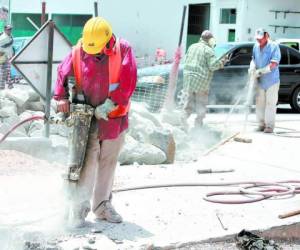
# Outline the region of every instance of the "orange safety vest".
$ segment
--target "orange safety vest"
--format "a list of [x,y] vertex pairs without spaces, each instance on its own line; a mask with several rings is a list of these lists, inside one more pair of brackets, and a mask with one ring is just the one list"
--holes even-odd
[[[119,83],[120,78],[121,60],[121,56],[120,43],[118,38],[115,45],[115,46],[111,55],[109,55],[109,83],[111,87],[117,83]],[[77,89],[80,90],[82,89],[82,79],[81,56],[81,42],[79,41],[76,46],[73,47],[72,52],[72,60],[75,80]],[[124,116],[128,113],[130,107],[130,103],[126,104],[128,105],[117,105],[108,115],[109,118],[116,118]],[[108,96],[110,96],[111,92],[115,89],[109,91]]]

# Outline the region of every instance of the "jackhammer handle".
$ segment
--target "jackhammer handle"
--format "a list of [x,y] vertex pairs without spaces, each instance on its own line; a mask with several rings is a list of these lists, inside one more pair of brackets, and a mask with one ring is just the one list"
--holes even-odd
[[212,173],[212,169],[198,169],[197,172],[199,174],[201,174]]
[[179,38],[178,47],[180,47],[182,43],[183,32],[185,19],[186,14],[186,10],[187,6],[185,4],[183,7],[183,11],[181,23],[181,26]]
[[214,170],[215,169],[198,169],[197,172],[199,174],[215,173],[221,173],[234,172],[234,169],[220,169],[222,170],[218,169]]
[[282,219],[290,217],[297,215],[299,215],[300,214],[300,210],[294,210],[296,211],[287,212],[289,213],[282,214],[278,216],[281,220]]

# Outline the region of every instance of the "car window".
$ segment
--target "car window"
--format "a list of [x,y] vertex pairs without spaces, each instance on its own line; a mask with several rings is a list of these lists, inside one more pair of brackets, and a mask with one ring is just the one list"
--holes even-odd
[[216,57],[218,58],[222,56],[234,46],[235,45],[229,44],[217,44],[215,48],[214,49]]
[[230,60],[230,65],[249,65],[252,57],[252,52],[253,46],[246,46],[244,47],[240,47],[233,51]]
[[289,50],[290,60],[290,64],[300,64],[300,53],[297,52],[297,51],[290,49]]
[[289,64],[288,63],[288,57],[287,48],[285,47],[281,47],[280,45],[281,57],[280,64],[283,65]]
[[293,48],[297,50],[299,50],[299,43],[297,42],[282,42],[282,44],[283,44],[292,48]]

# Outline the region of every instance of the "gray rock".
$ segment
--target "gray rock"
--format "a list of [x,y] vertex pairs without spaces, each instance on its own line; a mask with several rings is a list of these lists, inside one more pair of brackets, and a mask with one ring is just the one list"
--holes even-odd
[[123,148],[119,157],[119,162],[124,165],[127,164],[132,164],[135,162],[139,164],[153,165],[160,164],[161,164],[167,160],[167,158],[164,152],[158,148],[150,144],[146,143],[140,143],[130,136],[126,136],[125,144]]
[[164,128],[160,122],[152,115],[145,115],[149,113],[146,109],[145,114],[140,111],[137,113],[132,113],[130,117],[131,117],[131,124],[135,124],[130,128],[129,133],[133,138],[142,143],[150,144],[162,150],[166,154],[167,158],[165,163],[173,163],[175,158],[175,151],[176,147],[174,138],[170,130]]
[[5,97],[12,101],[14,101],[18,107],[18,108],[22,108],[25,103],[29,100],[29,95],[28,91],[23,90],[15,88],[8,91],[7,90]]
[[0,117],[4,117],[4,118],[12,116],[16,116],[17,114],[17,105],[12,101],[6,98],[0,98]]
[[43,102],[37,101],[35,102],[28,102],[25,104],[24,105],[24,109],[35,111],[44,111],[45,109],[45,104]]
[[35,92],[32,88],[28,88],[28,91],[27,91],[29,98],[28,97],[28,102],[36,102],[40,101],[41,98],[40,98],[39,94]]
[[[17,116],[16,115],[3,119],[3,122],[0,128],[0,133],[2,134],[7,133],[10,129],[21,121],[21,119]],[[24,126],[22,125],[18,127],[8,136],[11,137],[15,137],[20,136],[22,137],[27,136],[27,132]]]
[[25,153],[30,155],[41,159],[48,160],[52,157],[52,145],[51,141],[47,138],[32,138],[21,137],[17,138],[8,138],[3,142],[0,145],[0,149],[9,150],[14,150]]

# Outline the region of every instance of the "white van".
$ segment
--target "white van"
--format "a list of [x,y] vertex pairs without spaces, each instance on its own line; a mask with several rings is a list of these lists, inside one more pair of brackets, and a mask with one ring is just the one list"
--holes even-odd
[[280,43],[295,49],[300,52],[300,39],[295,39],[284,38],[280,39],[277,39],[276,42]]

